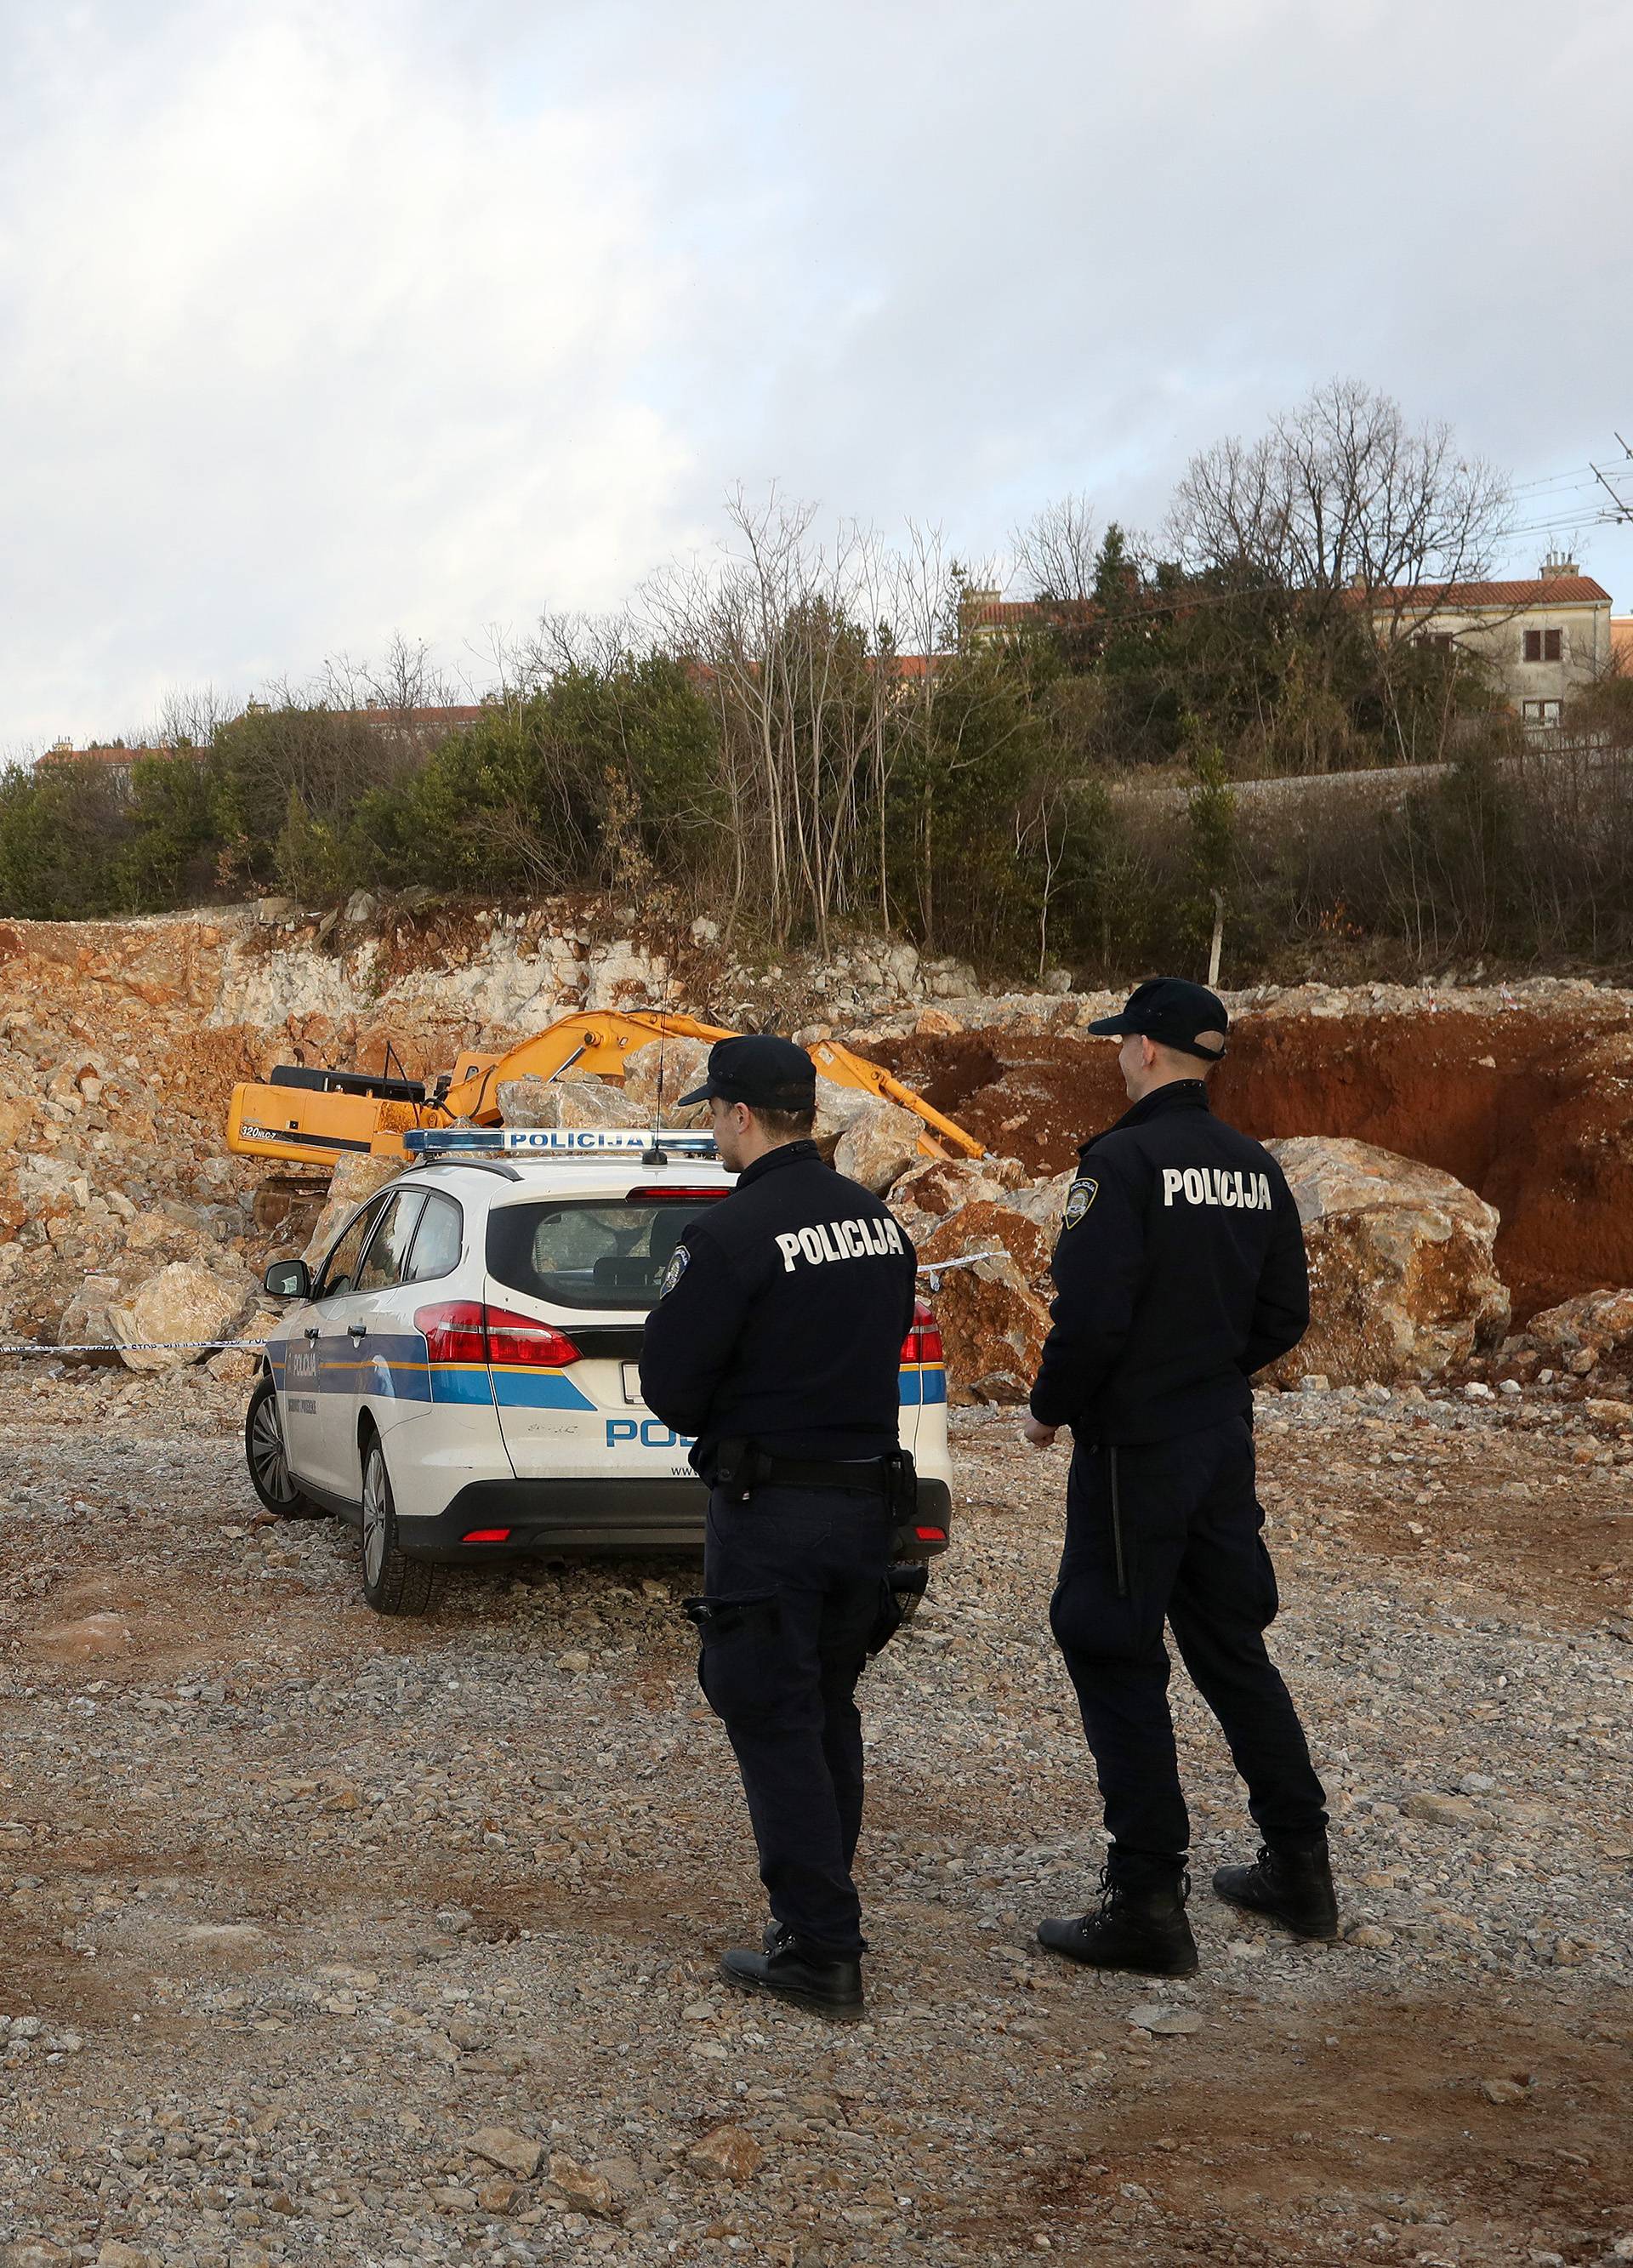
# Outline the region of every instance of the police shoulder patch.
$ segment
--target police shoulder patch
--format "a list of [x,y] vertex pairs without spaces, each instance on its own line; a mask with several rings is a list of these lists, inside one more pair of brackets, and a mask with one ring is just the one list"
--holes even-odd
[[1082,1177],[1073,1182],[1069,1190],[1063,1218],[1063,1226],[1069,1229],[1078,1224],[1085,1216],[1094,1203],[1099,1189],[1098,1181],[1091,1177]]
[[684,1273],[689,1261],[689,1254],[684,1245],[678,1245],[667,1263],[659,1288],[658,1296],[660,1300],[673,1290]]

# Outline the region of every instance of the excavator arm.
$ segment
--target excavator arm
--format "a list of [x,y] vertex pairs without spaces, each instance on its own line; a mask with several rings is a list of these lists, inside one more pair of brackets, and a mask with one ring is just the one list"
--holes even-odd
[[[408,1130],[467,1122],[489,1126],[504,1123],[497,1099],[502,1084],[519,1078],[595,1078],[622,1084],[624,1056],[663,1036],[711,1042],[734,1035],[684,1015],[645,1012],[584,1011],[564,1017],[501,1055],[462,1052],[452,1071],[427,1080],[301,1066],[278,1066],[265,1082],[241,1083],[232,1091],[226,1145],[235,1154],[316,1165],[351,1152],[408,1157],[401,1138]],[[836,1042],[820,1042],[810,1049],[820,1076],[896,1102],[925,1123],[918,1148],[927,1156],[982,1156],[983,1145],[879,1066]]]

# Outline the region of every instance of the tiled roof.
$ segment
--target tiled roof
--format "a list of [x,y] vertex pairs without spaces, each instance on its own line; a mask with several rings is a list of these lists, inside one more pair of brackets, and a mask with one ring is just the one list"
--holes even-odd
[[1589,576],[1503,581],[1428,584],[1375,588],[1368,594],[1375,607],[1392,611],[1413,611],[1440,608],[1518,608],[1610,604],[1610,594]]
[[1041,622],[1056,622],[1065,619],[1092,620],[1098,610],[1092,601],[1057,602],[1048,600],[1006,601],[985,600],[968,605],[963,611],[966,625],[1022,628]]
[[63,746],[54,747],[43,752],[37,761],[41,763],[92,763],[112,768],[128,768],[143,757],[168,756],[183,754],[197,756],[202,755],[203,750],[195,748],[177,749],[166,747],[133,746],[92,744],[83,749]]
[[466,704],[416,707],[405,711],[376,704],[364,709],[338,712],[370,722],[379,722],[394,725],[403,723],[417,727],[441,725],[454,726],[474,723],[488,712],[482,704]]

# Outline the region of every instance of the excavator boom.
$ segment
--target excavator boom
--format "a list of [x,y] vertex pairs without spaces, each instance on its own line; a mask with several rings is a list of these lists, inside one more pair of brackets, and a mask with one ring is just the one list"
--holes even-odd
[[[493,1126],[504,1123],[497,1099],[503,1083],[522,1078],[593,1078],[622,1084],[624,1056],[662,1037],[713,1041],[734,1035],[688,1016],[654,1012],[585,1011],[565,1016],[501,1055],[462,1052],[451,1072],[427,1080],[304,1066],[278,1066],[265,1082],[241,1083],[232,1091],[226,1145],[232,1153],[315,1165],[351,1152],[408,1157],[401,1137],[411,1129],[449,1125],[460,1121]],[[924,1122],[919,1149],[926,1156],[982,1156],[982,1145],[879,1065],[830,1041],[810,1049],[821,1077],[898,1103]]]

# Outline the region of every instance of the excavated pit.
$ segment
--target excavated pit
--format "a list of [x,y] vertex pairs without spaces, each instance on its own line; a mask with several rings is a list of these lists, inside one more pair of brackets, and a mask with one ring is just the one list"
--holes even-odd
[[[1633,1283],[1633,1013],[1596,1013],[1590,1026],[1573,1022],[1569,1012],[1424,1010],[1352,1019],[1284,1012],[1243,1019],[1213,1087],[1217,1108],[1257,1138],[1305,1135],[1346,1136],[1416,1158],[1453,1174],[1500,1211],[1497,1261],[1512,1295],[1516,1322],[1582,1290]],[[869,1050],[997,1152],[1019,1157],[1032,1173],[1056,1173],[1072,1163],[1078,1143],[1113,1122],[1127,1106],[1112,1042],[997,1027],[871,1044]]]
[[[104,1191],[125,1192],[143,1216],[177,1201],[259,1267],[260,1243],[305,1191],[300,1173],[224,1156],[223,1130],[230,1086],[280,1061],[379,1065],[388,1043],[410,1073],[451,1064],[461,1046],[505,1046],[584,1000],[592,983],[634,1004],[649,997],[629,945],[592,946],[581,934],[434,929],[438,966],[394,973],[379,957],[405,933],[361,938],[342,954],[228,913],[119,924],[0,924],[0,1246],[26,1227],[37,1238],[12,1289],[13,1327],[48,1329],[79,1276],[103,1264],[96,1223]],[[1633,1285],[1633,994],[1550,978],[1513,994],[1302,991],[1245,1004],[1215,1090],[1219,1110],[1255,1136],[1349,1136],[1444,1168],[1497,1206],[1503,1219],[1496,1252],[1519,1321],[1580,1291]],[[794,1029],[813,1002],[821,1005],[835,1035],[907,1078],[990,1148],[1042,1174],[1066,1167],[1085,1136],[1114,1122],[1125,1106],[1113,1045],[1071,1027],[1102,1004],[1037,996],[947,1001],[963,1029],[890,1039],[926,1005],[884,987],[836,1013],[811,971],[786,970],[755,993],[691,968],[668,1003],[717,1021]],[[28,1288],[54,1254],[53,1285]]]

